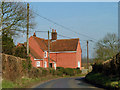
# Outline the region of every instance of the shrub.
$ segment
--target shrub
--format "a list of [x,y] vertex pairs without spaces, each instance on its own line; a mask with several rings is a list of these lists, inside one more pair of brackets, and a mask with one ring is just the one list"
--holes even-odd
[[56,75],[61,76],[63,76],[63,72],[62,71],[58,71],[57,69],[56,74]]
[[32,62],[30,59],[30,57],[26,57],[28,58],[24,61],[22,61],[22,65],[24,69],[30,71],[32,67],[31,61]]
[[65,68],[64,74],[65,73],[67,75],[73,76],[74,74],[75,76],[74,69],[70,68]]
[[56,70],[60,72],[56,72],[59,73],[64,74],[65,71],[64,67],[57,67]]
[[51,68],[48,69],[50,74],[55,75],[55,69]]
[[40,77],[42,73],[40,69],[38,68],[32,67],[28,74],[29,74],[29,77],[32,78],[36,78]]
[[80,69],[76,69],[75,67],[74,72],[74,74],[80,74],[82,71]]
[[46,76],[48,71],[46,69],[42,69],[42,75],[45,76]]
[[103,66],[100,62],[100,64],[96,64],[96,63],[92,66],[93,68],[93,70],[91,71],[101,73],[103,70]]
[[64,67],[57,67],[56,70],[63,71],[64,73]]
[[15,47],[14,50],[14,56],[22,58],[27,58],[25,59],[29,58],[27,56],[27,50],[25,46],[21,46],[19,47]]
[[13,54],[13,48],[15,47],[12,37],[10,37],[7,35],[2,35],[2,53],[8,54],[11,55]]

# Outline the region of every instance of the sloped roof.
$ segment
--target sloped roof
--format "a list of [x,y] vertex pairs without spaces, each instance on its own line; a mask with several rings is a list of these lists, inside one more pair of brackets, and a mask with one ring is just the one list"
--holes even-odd
[[52,53],[53,52],[62,51],[76,51],[79,39],[77,38],[75,39],[63,39],[57,40],[53,42],[50,44],[51,48]]
[[[78,44],[79,38],[74,38],[76,39],[58,39],[54,41],[51,41],[50,39],[50,50],[51,52],[64,51],[76,51],[77,50],[77,46]],[[44,39],[32,36],[36,41],[39,45],[42,50],[46,50],[47,52],[48,46],[48,40],[46,39]]]
[[30,46],[30,53],[34,58],[39,59],[43,59],[39,56],[41,55],[37,55],[39,54],[35,52],[34,49],[33,50]]
[[36,37],[33,36],[33,37],[39,45],[42,50],[47,50],[48,46],[48,45],[45,41],[45,39]]

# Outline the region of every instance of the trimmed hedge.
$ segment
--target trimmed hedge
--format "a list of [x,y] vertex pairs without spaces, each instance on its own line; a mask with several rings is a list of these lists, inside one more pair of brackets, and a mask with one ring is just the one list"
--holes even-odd
[[2,57],[2,71],[3,79],[9,80],[12,81],[16,81],[16,79],[24,78],[25,77],[34,78],[38,78],[43,77],[49,75],[53,75],[62,76],[67,75],[72,76],[78,74],[82,73],[81,72],[79,69],[65,68],[61,67],[57,67],[57,69],[56,70],[52,68],[36,68],[31,65],[31,61],[29,57],[26,58],[28,59],[24,59],[10,55],[2,54],[1,53]]
[[82,71],[78,68],[69,68],[57,67],[57,71],[56,69],[57,72],[56,72],[58,76],[68,75],[73,76],[77,74],[81,74]]
[[65,68],[65,72],[63,72],[67,75],[74,76],[75,74],[73,69],[71,68]]

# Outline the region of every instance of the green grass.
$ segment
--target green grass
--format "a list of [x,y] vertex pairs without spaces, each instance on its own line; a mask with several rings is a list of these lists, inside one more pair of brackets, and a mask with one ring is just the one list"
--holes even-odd
[[23,88],[30,87],[32,85],[45,81],[56,78],[58,78],[58,76],[46,76],[48,77],[34,78],[35,79],[29,78],[25,78],[19,79],[14,82],[7,80],[3,80],[2,83],[2,88]]
[[2,83],[2,88],[13,88],[17,85],[16,84],[12,82],[7,80],[3,80]]
[[[50,80],[58,78],[64,78],[71,77],[71,76],[67,75],[63,76],[64,77],[50,75],[48,76],[47,76],[39,78],[33,78],[35,79],[24,77],[26,78],[18,79],[17,78],[16,82],[14,82],[7,80],[3,80],[2,83],[2,88],[30,88],[32,86],[36,85],[36,84],[44,82]],[[77,74],[79,75],[72,76],[72,77],[79,77],[84,76],[86,75]]]
[[105,87],[118,88],[120,85],[120,83],[118,83],[119,78],[117,77],[111,78],[108,76],[106,76],[100,73],[94,73],[92,72],[88,74],[88,76],[87,74],[85,78],[92,83],[104,86]]

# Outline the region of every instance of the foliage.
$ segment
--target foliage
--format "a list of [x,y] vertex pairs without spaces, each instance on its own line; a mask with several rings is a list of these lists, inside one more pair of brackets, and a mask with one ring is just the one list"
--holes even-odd
[[2,38],[2,53],[8,54],[11,55],[13,54],[13,49],[15,46],[12,38],[7,36],[8,35],[3,35]]
[[[2,2],[0,6],[0,7],[2,11],[2,21],[1,19],[2,23],[2,34],[4,35],[13,36],[19,34],[20,31],[24,31],[20,29],[24,29],[23,28],[25,29],[27,25],[27,8],[25,3],[21,2]],[[29,16],[30,22],[29,21],[30,27],[31,28],[33,28],[34,24],[33,25],[33,21],[32,19],[34,18],[31,12],[30,12]]]
[[58,67],[56,68],[59,72],[60,70],[63,74],[64,70],[64,67]]
[[110,77],[105,75],[101,73],[97,73],[91,72],[90,73],[86,75],[85,79],[90,82],[94,84],[96,84],[100,86],[100,85],[106,87],[106,88],[111,90],[114,89],[118,89],[119,84],[118,81],[119,80],[118,77],[110,78]]
[[2,82],[2,88],[13,88],[17,85],[12,82],[13,81],[4,80]]
[[62,71],[58,71],[57,69],[56,74],[58,76],[63,76],[63,72]]
[[27,50],[25,46],[21,46],[19,47],[15,47],[14,50],[14,56],[22,58],[27,58]]
[[30,59],[30,57],[27,57],[25,61],[22,61],[22,63],[23,69],[28,71],[29,72],[31,70],[32,66],[31,62],[32,62]]
[[42,69],[42,75],[45,76],[47,75],[48,71],[46,69]]
[[30,58],[31,57],[27,57],[27,65],[28,71],[30,71],[32,67],[32,63],[31,65],[32,62]]
[[50,74],[55,75],[55,69],[51,68],[48,68]]
[[76,69],[73,69],[75,74],[81,74],[82,71],[78,68],[74,68]]
[[97,64],[96,63],[92,65],[93,70],[91,71],[101,73],[103,70],[103,65],[101,63]]
[[64,75],[68,75],[72,76],[76,74],[80,74],[82,71],[81,72],[80,68],[76,68],[72,69],[74,68],[69,68],[57,67],[57,70],[56,71],[57,75],[62,76]]
[[75,76],[74,71],[72,68],[65,68],[64,74],[65,73],[67,75],[73,76],[74,74]]
[[98,73],[103,73],[105,75],[109,75],[107,76],[113,75],[117,75],[115,76],[120,75],[120,71],[119,67],[120,69],[120,64],[116,62],[118,61],[120,56],[119,55],[118,53],[117,55],[113,57],[113,59],[108,60],[102,63],[96,63],[92,65],[93,69],[92,71]]
[[117,54],[118,50],[118,39],[116,35],[117,34],[114,34],[108,33],[103,39],[99,40],[96,44],[96,49],[95,54],[96,52],[96,58],[100,60],[107,60],[111,58]]

